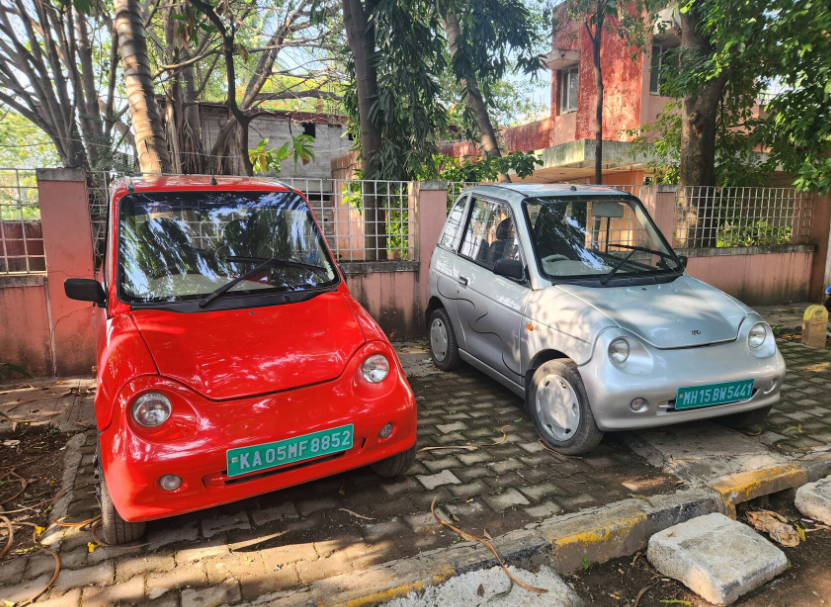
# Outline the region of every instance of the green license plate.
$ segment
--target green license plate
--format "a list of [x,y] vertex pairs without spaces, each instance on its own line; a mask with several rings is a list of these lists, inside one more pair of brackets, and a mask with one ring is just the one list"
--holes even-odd
[[683,387],[677,390],[675,405],[675,410],[693,408],[737,402],[747,400],[752,396],[754,380],[753,379],[701,386]]
[[353,446],[353,424],[315,432],[284,440],[252,446],[231,449],[226,452],[228,478],[323,456],[347,450]]

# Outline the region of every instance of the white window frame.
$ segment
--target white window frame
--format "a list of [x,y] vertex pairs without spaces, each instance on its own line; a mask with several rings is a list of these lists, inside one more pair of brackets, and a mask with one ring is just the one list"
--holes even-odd
[[577,81],[578,98],[579,98],[579,70],[577,66],[566,68],[560,71],[560,114],[569,114],[577,111],[577,107],[578,99],[574,98],[572,107],[568,94],[570,89],[569,84],[572,77]]
[[[652,54],[650,59],[649,78],[649,94],[655,96],[666,96],[661,94],[660,89],[661,84],[660,79],[660,73],[665,64],[665,51],[676,48],[678,45],[652,44],[651,49]],[[653,90],[653,74],[656,74],[656,89]],[[656,56],[657,56],[657,72],[653,70]]]

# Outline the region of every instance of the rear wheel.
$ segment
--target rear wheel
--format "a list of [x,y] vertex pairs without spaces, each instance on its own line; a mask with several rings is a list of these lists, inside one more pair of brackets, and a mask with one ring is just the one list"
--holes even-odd
[[452,371],[460,366],[460,360],[457,341],[448,314],[444,308],[439,308],[431,314],[428,327],[430,351],[433,362],[436,367],[444,371]]
[[537,369],[533,375],[526,403],[537,430],[544,444],[555,451],[567,455],[575,455],[589,452],[601,442],[604,433],[599,430],[593,416],[583,382],[574,362],[567,359],[558,359],[546,362]]
[[722,424],[730,428],[741,429],[762,423],[769,414],[771,410],[772,406],[768,406],[750,411],[725,416],[717,420]]
[[101,510],[101,526],[102,540],[109,545],[116,545],[128,543],[138,539],[144,535],[146,522],[127,522],[119,515],[112,501],[102,469],[99,450],[96,454],[96,462],[95,473],[97,481],[96,491]]
[[415,460],[416,450],[416,444],[411,449],[375,463],[371,464],[371,468],[375,473],[384,478],[392,478],[403,475],[411,466]]

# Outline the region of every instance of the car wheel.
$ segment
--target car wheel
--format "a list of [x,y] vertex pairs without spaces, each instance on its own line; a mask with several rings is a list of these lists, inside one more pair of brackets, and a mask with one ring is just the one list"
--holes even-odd
[[589,452],[601,442],[604,433],[597,427],[581,377],[574,362],[567,359],[558,359],[546,362],[535,371],[529,389],[526,403],[539,435],[546,446],[564,455],[575,455]]
[[116,545],[128,543],[138,539],[144,535],[146,522],[127,522],[119,515],[111,499],[101,466],[99,450],[96,454],[96,463],[95,474],[97,482],[96,491],[101,511],[101,538],[107,545]]
[[448,314],[444,308],[440,308],[431,313],[429,324],[429,343],[431,356],[435,366],[444,371],[452,371],[459,367],[460,363],[457,341]]
[[722,424],[730,428],[741,429],[762,423],[769,414],[771,410],[772,406],[768,406],[750,411],[725,416],[717,420]]
[[375,463],[371,464],[371,469],[378,475],[384,478],[392,478],[403,475],[411,466],[415,460],[416,450],[416,444],[411,449]]

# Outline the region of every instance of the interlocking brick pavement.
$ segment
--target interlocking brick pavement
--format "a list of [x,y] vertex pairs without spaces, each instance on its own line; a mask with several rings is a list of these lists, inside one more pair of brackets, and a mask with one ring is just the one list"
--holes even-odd
[[[519,398],[468,367],[457,372],[410,378],[419,404],[419,446],[478,445],[476,450],[445,449],[419,452],[413,468],[402,478],[384,480],[365,468],[211,510],[149,523],[147,536],[136,548],[99,547],[89,554],[86,543],[93,540],[88,530],[67,529],[61,543],[62,572],[56,584],[36,604],[46,600],[69,606],[123,603],[157,605],[212,605],[249,601],[276,592],[299,588],[319,580],[457,543],[461,539],[435,522],[429,508],[435,498],[441,516],[470,531],[496,536],[557,514],[616,501],[634,493],[647,495],[674,490],[674,482],[612,438],[584,458],[566,458],[543,450]],[[45,554],[33,554],[2,561],[0,597],[24,598],[54,570]],[[96,432],[89,430],[66,518],[77,522],[98,515],[91,456],[95,448]]]

